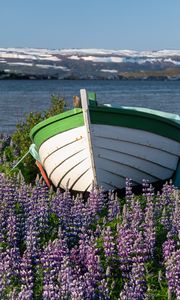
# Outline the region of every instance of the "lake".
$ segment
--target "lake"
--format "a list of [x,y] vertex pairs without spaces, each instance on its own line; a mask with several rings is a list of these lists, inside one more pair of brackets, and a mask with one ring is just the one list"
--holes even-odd
[[7,133],[12,133],[15,129],[16,123],[23,119],[26,113],[45,110],[50,106],[52,94],[63,96],[66,100],[68,106],[72,107],[72,99],[73,95],[79,95],[79,91],[81,88],[85,88],[90,91],[95,91],[97,95],[97,101],[100,103],[110,103],[114,105],[120,105],[144,107],[180,114],[180,81],[119,81],[113,80],[111,81],[95,80],[43,80],[0,80],[0,132]]

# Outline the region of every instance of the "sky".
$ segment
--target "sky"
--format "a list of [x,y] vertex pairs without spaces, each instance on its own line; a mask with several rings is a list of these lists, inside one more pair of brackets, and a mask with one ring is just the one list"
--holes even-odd
[[120,49],[143,50],[180,49],[180,37],[179,33],[180,27],[180,0],[0,0],[0,47],[25,47],[54,49],[71,48],[89,48],[112,49],[116,50]]

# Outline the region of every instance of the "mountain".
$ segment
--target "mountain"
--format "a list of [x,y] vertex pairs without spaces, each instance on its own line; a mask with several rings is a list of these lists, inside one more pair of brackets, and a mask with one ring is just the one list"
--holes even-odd
[[125,50],[84,49],[68,49],[52,50],[44,49],[22,48],[0,48],[0,79],[118,79],[122,80],[131,79],[138,79],[149,80],[153,79],[160,80],[165,79],[176,80],[180,80],[180,50],[141,51]]

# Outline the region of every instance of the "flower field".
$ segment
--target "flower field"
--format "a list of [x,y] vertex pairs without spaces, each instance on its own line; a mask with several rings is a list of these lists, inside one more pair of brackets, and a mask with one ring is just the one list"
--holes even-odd
[[105,194],[101,188],[94,188],[85,200],[82,195],[72,196],[68,190],[64,192],[49,190],[41,179],[37,178],[35,184],[27,184],[20,173],[10,171],[17,161],[18,153],[13,147],[11,137],[4,136],[0,138],[0,299],[23,300],[59,300],[108,299],[131,300],[151,299],[168,300],[180,299],[180,192],[170,183],[166,183],[160,192],[155,192],[153,188],[145,179],[142,183],[142,193],[137,196],[133,194],[132,182],[127,177],[124,197],[119,198],[112,190]]
[[179,192],[170,184],[165,185],[160,193],[155,194],[153,188],[144,179],[142,187],[142,195],[137,197],[132,194],[131,180],[126,179],[126,196],[122,199],[118,199],[114,193],[110,192],[106,195],[101,189],[93,189],[87,200],[83,200],[81,196],[72,197],[68,189],[65,193],[49,191],[41,180],[37,179],[35,186],[27,185],[21,176],[17,176],[12,179],[0,174],[0,299],[42,299],[46,300],[59,299],[72,299],[76,300],[93,299],[180,299],[180,255],[178,233],[180,224],[179,203],[180,197]]

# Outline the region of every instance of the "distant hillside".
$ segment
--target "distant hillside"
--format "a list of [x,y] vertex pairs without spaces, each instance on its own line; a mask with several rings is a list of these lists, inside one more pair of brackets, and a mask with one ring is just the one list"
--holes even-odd
[[119,50],[87,49],[63,49],[57,50],[22,48],[0,48],[0,79],[110,79],[129,80],[133,79],[150,80],[180,80],[180,50],[143,51]]

